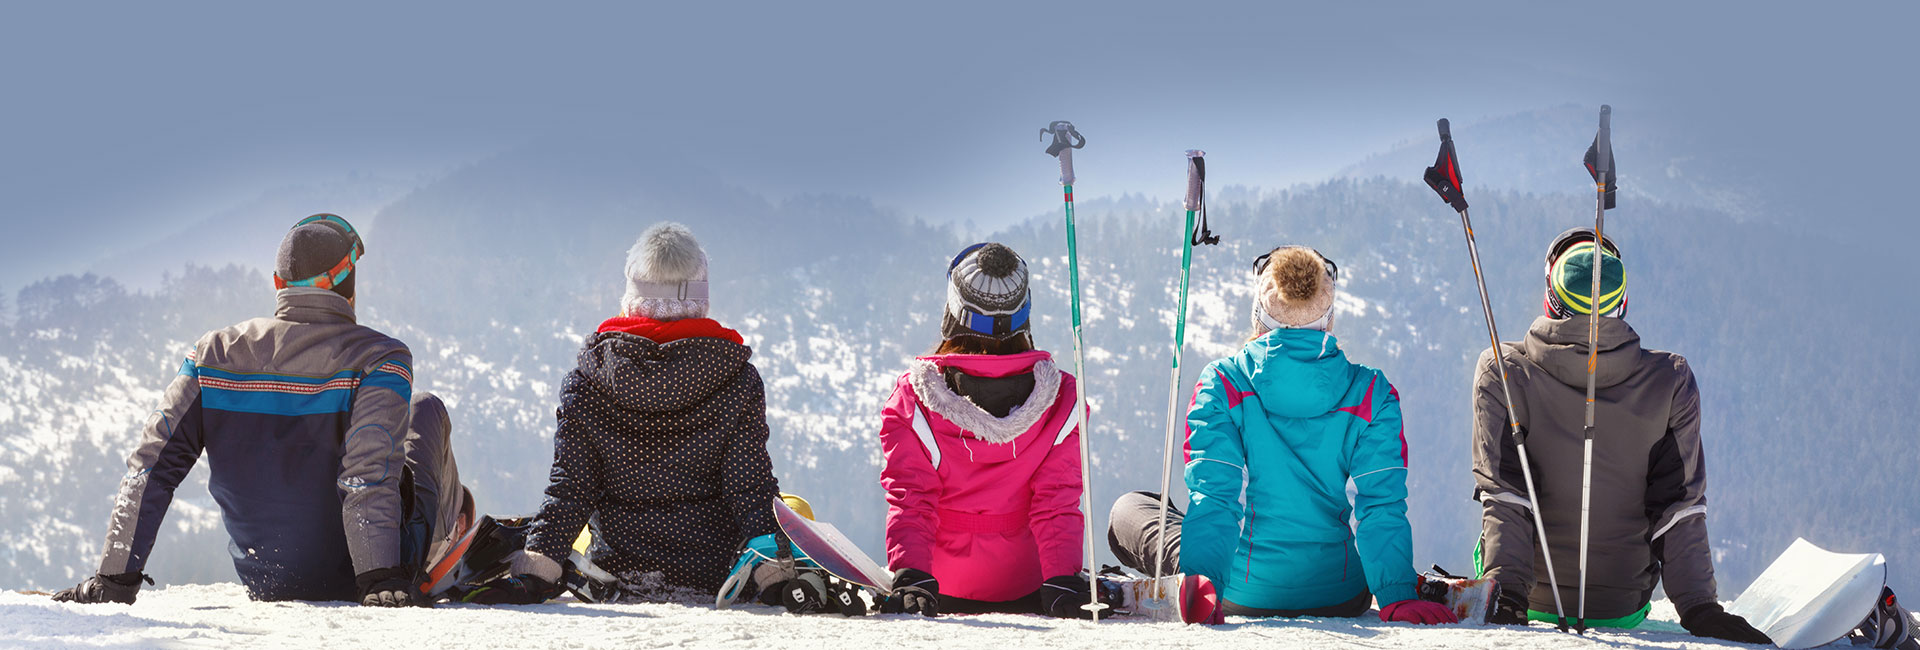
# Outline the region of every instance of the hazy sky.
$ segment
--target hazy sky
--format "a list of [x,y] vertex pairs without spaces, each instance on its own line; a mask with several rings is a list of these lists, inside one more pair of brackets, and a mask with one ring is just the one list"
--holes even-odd
[[428,177],[548,134],[617,134],[657,142],[658,154],[709,167],[774,197],[812,191],[864,195],[908,215],[989,227],[1052,210],[1058,191],[1036,132],[1051,119],[1072,119],[1092,140],[1078,160],[1082,195],[1180,192],[1183,148],[1209,149],[1216,184],[1285,185],[1319,178],[1404,139],[1429,137],[1437,116],[1464,122],[1567,103],[1663,112],[1692,125],[1723,147],[1700,155],[1737,157],[1780,170],[1780,181],[1831,198],[1837,225],[1920,233],[1903,191],[1913,166],[1917,3],[1578,3],[1349,3],[1320,5],[1165,2],[870,4],[767,3],[13,3],[0,13],[0,221],[8,230],[0,286],[9,292],[39,276],[77,270],[278,186],[365,175]]

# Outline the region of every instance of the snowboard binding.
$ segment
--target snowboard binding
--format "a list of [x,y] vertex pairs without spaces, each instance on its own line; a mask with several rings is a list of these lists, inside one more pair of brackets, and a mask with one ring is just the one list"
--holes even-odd
[[1874,609],[1866,618],[1849,636],[1855,645],[1866,645],[1878,649],[1905,650],[1920,650],[1920,640],[1915,637],[1913,615],[1900,605],[1891,589],[1883,587],[1882,593],[1876,601]]
[[526,533],[531,521],[530,516],[515,516],[496,518],[490,515],[481,515],[479,520],[431,569],[419,585],[419,595],[430,601],[444,599],[465,600],[487,583],[506,576],[510,569],[509,558],[512,553],[524,549]]
[[777,533],[748,540],[743,544],[739,557],[717,594],[715,605],[717,609],[729,609],[734,603],[745,600],[771,606],[781,606],[793,614],[837,613],[843,616],[864,616],[869,610],[868,600],[862,598],[863,587],[837,578],[814,562],[802,551],[794,547],[784,534]]
[[1433,565],[1429,570],[1419,574],[1416,579],[1416,595],[1419,599],[1443,605],[1452,611],[1459,622],[1471,624],[1485,624],[1494,610],[1494,603],[1498,590],[1493,580],[1468,578],[1452,574],[1438,565]]

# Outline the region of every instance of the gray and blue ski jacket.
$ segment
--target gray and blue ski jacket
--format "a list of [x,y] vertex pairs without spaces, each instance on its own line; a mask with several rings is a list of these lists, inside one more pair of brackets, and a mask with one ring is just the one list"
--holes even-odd
[[115,503],[99,573],[109,575],[143,571],[176,488],[204,452],[212,462],[209,488],[223,515],[236,570],[253,598],[261,600],[357,600],[356,574],[402,565],[400,488],[411,391],[411,356],[404,343],[356,323],[350,302],[331,291],[309,288],[279,290],[274,317],[253,319],[203,336],[196,344],[143,429]]

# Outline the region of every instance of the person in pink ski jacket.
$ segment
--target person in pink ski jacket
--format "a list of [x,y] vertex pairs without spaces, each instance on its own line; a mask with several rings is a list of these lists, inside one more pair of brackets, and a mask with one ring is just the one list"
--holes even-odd
[[1048,353],[1032,349],[1027,265],[1014,251],[995,242],[968,247],[951,263],[941,343],[932,355],[916,358],[899,381],[883,412],[880,436],[886,462],[880,478],[889,507],[885,533],[888,565],[896,572],[891,595],[881,604],[883,613],[1042,613],[1060,617],[1086,617],[1087,581],[1076,575],[1083,563],[1083,516],[1079,508],[1082,488],[1078,438],[1085,408],[1076,401],[1075,377],[1057,368]]

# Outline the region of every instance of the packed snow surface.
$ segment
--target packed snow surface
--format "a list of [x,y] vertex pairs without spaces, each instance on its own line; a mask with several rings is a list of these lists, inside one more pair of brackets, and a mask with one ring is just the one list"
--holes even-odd
[[760,648],[1101,648],[1267,648],[1290,649],[1352,648],[1439,649],[1492,648],[1515,650],[1578,648],[1752,648],[1685,635],[1669,603],[1659,601],[1643,630],[1570,635],[1539,624],[1523,629],[1486,626],[1419,626],[1383,623],[1371,614],[1359,619],[1230,619],[1227,625],[1206,627],[1117,619],[1096,624],[1026,615],[951,616],[929,619],[896,615],[845,618],[835,615],[790,616],[779,608],[755,606],[720,611],[698,604],[589,605],[564,600],[536,606],[443,605],[433,609],[376,609],[344,603],[252,602],[238,584],[174,586],[142,591],[135,605],[54,603],[45,595],[0,592],[0,647],[456,648],[473,647],[567,648]]

